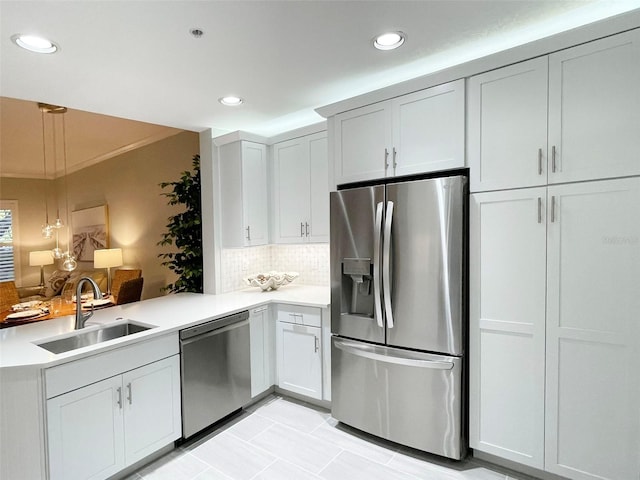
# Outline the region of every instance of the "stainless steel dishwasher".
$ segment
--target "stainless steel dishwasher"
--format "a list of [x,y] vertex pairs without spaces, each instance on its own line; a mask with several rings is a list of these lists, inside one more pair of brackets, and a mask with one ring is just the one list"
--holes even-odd
[[244,311],[180,331],[182,404],[183,437],[188,438],[221,419],[239,409],[251,400],[249,311]]

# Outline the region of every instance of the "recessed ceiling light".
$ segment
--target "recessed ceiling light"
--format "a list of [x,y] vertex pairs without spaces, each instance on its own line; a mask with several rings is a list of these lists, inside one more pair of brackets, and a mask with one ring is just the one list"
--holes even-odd
[[36,53],[54,53],[59,49],[58,45],[47,39],[33,35],[18,34],[11,36],[11,40],[17,45],[23,48]]
[[242,98],[234,96],[224,96],[226,97],[218,98],[220,99],[218,101],[222,104],[226,106],[237,106],[243,103],[244,100]]
[[400,32],[388,32],[377,36],[373,39],[373,44],[376,49],[383,50],[391,50],[400,47],[404,42],[406,37],[404,33]]
[[203,36],[204,32],[202,29],[197,28],[193,28],[191,29],[190,30],[190,34],[195,38],[200,38]]

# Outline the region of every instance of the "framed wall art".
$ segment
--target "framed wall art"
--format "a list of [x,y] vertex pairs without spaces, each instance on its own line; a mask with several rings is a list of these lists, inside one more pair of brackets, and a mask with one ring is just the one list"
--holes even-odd
[[93,262],[93,255],[95,250],[109,248],[108,210],[106,205],[79,210],[72,212],[72,225],[73,253],[78,261]]

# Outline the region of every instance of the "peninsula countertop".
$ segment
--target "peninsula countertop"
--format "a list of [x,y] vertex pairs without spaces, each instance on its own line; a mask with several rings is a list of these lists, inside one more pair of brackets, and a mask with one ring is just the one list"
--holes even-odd
[[58,354],[53,354],[38,346],[39,343],[70,334],[74,331],[75,316],[68,316],[0,330],[0,368],[35,366],[46,367],[70,361],[146,340],[240,311],[272,303],[291,304],[327,308],[330,303],[330,287],[295,285],[287,285],[275,291],[263,292],[257,289],[245,289],[220,295],[185,293],[173,294],[124,305],[97,310],[87,323],[85,329],[92,329],[124,319],[153,326],[150,330],[136,334]]

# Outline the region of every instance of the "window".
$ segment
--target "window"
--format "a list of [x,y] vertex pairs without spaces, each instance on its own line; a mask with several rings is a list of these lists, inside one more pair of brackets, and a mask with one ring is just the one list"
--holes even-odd
[[18,227],[17,229],[18,211],[18,202],[13,200],[2,200],[0,203],[0,281],[14,280],[18,277],[19,269]]

